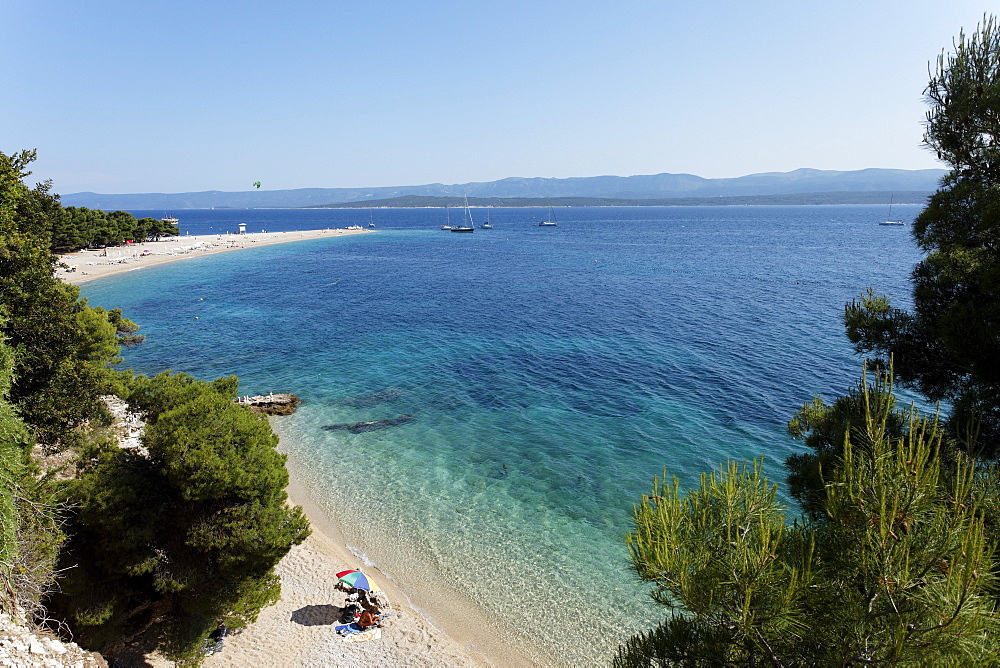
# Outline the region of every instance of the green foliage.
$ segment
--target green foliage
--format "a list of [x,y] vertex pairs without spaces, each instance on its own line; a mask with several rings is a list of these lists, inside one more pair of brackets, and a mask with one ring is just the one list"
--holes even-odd
[[9,397],[39,441],[50,447],[74,443],[76,428],[88,420],[106,420],[106,412],[98,397],[116,388],[116,376],[107,367],[118,360],[119,346],[136,341],[135,324],[123,317],[121,312],[89,307],[79,296],[78,288],[63,283],[54,277],[55,257],[50,253],[48,236],[39,233],[46,220],[30,217],[49,212],[59,205],[45,192],[29,189],[20,181],[27,176],[26,166],[34,157],[34,152],[24,152],[12,158],[0,153],[0,280],[0,316],[5,318],[0,330],[17,353]]
[[22,181],[32,173],[26,168],[36,158],[36,151],[25,151],[9,156],[0,152],[0,234],[7,234],[17,230],[41,240],[47,240],[51,222],[58,213],[59,209],[58,198],[49,194],[51,183],[47,181],[36,185],[35,189],[29,189]]
[[9,614],[23,613],[29,616],[39,609],[42,597],[48,592],[54,580],[53,568],[59,547],[64,537],[59,527],[58,505],[55,501],[54,487],[48,478],[36,476],[29,457],[32,444],[29,430],[7,398],[12,385],[16,357],[0,336],[0,584],[0,610]]
[[[250,622],[280,595],[280,585],[273,566],[310,531],[302,510],[286,505],[287,471],[267,421],[232,403],[239,385],[235,376],[206,383],[181,374],[138,378],[109,368],[119,360],[120,346],[141,343],[138,326],[116,309],[93,308],[80,298],[78,289],[55,280],[53,251],[178,233],[175,226],[150,218],[137,221],[128,213],[61,208],[44,183],[31,190],[23,182],[35,153],[26,151],[11,157],[0,153],[0,584],[0,607],[35,613],[49,591],[56,572],[66,572],[59,591],[46,599],[50,615],[67,620],[83,641],[114,653],[135,636],[144,636],[173,658],[197,660],[201,639],[223,619],[233,628]],[[112,440],[85,433],[109,419],[100,394],[118,393],[147,415],[144,451],[119,449]],[[35,442],[51,447],[78,446],[80,478],[56,486],[48,476],[41,475],[28,453]],[[73,507],[68,521],[69,537],[64,550],[60,508]]]
[[137,376],[132,379],[127,388],[127,400],[134,409],[144,414],[148,424],[156,423],[162,413],[211,391],[232,401],[238,396],[238,378],[234,376],[223,377],[210,382],[200,381],[187,374],[180,373],[163,372],[153,377]]
[[652,598],[676,611],[658,628],[637,637],[619,649],[616,666],[710,665],[846,665],[850,664],[987,665],[1000,660],[1000,618],[993,612],[997,580],[986,519],[1000,499],[996,473],[977,469],[975,462],[961,455],[946,460],[940,456],[941,436],[935,423],[912,414],[905,428],[899,431],[894,397],[886,375],[877,374],[873,383],[862,382],[857,399],[863,410],[844,432],[843,448],[832,459],[820,514],[812,522],[789,524],[758,464],[728,464],[710,476],[702,476],[698,489],[682,493],[676,480],[670,486],[654,480],[653,492],[636,505],[628,546],[638,576],[657,585]]
[[928,253],[913,271],[913,308],[910,313],[890,307],[889,298],[869,293],[846,307],[844,319],[850,339],[860,353],[877,356],[885,365],[891,355],[899,380],[935,401],[947,401],[953,405],[948,426],[955,437],[974,429],[979,431],[979,443],[988,457],[1000,454],[1000,342],[995,333],[1000,330],[1000,167],[1000,33],[993,17],[986,17],[972,37],[960,36],[951,54],[942,54],[925,93],[931,108],[927,116],[925,143],[953,168],[913,226],[914,239]]
[[710,646],[676,647],[669,652],[692,651],[694,656],[713,657],[726,663],[745,663],[770,652],[769,639],[783,638],[786,645],[802,638],[807,629],[802,600],[812,581],[810,557],[813,548],[800,528],[786,526],[784,511],[775,501],[775,488],[762,475],[759,460],[750,465],[731,462],[710,475],[702,474],[698,489],[682,494],[676,477],[670,485],[655,479],[653,491],[634,508],[634,530],[628,535],[628,548],[638,576],[657,585],[651,595],[658,603],[673,608],[682,606],[687,615],[675,614],[638,645],[645,646],[657,638],[675,645],[681,638],[711,640]]
[[77,636],[113,652],[120,641],[143,633],[175,658],[190,656],[201,640],[223,617],[233,628],[254,620],[262,607],[275,601],[281,589],[273,568],[290,548],[308,536],[308,525],[300,509],[286,506],[287,472],[267,420],[232,402],[236,381],[227,378],[208,384],[185,375],[161,374],[154,378],[136,378],[130,396],[133,405],[149,412],[143,443],[148,453],[110,449],[91,451],[81,479],[70,489],[70,497],[78,507],[69,552],[82,563],[64,580],[62,596],[53,597],[53,610],[69,619]]
[[52,259],[43,243],[23,234],[15,232],[0,238],[0,314],[7,318],[1,330],[18,353],[10,397],[42,442],[51,444],[70,439],[74,429],[86,420],[101,418],[105,413],[97,397],[110,391],[112,380],[107,365],[117,360],[115,330],[105,317],[77,300],[79,290],[56,280],[52,274]]
[[993,16],[985,16],[983,21],[971,37],[967,38],[963,31],[954,45],[954,53],[939,55],[935,73],[924,92],[931,108],[927,115],[925,143],[937,152],[938,157],[953,166],[961,178],[986,179],[993,181],[1000,167],[1000,118],[995,114],[1000,105],[1000,35]]
[[[14,491],[22,476],[25,452],[28,448],[29,439],[27,429],[7,399],[11,385],[14,362],[13,351],[0,339],[0,578],[9,583],[11,575],[11,565],[17,554],[17,538],[18,520],[14,497]],[[0,595],[0,600],[5,600],[6,596]],[[2,607],[9,612],[9,605]]]
[[100,247],[121,245],[129,241],[140,242],[148,240],[157,240],[162,236],[175,236],[179,234],[179,229],[176,225],[152,218],[135,219],[132,214],[124,211],[107,212],[80,207],[64,207],[54,219],[50,229],[52,250],[60,253],[73,251],[88,247]]
[[[826,496],[824,474],[830,475],[842,456],[846,440],[853,430],[864,427],[866,416],[866,397],[871,395],[862,384],[845,396],[837,398],[832,405],[825,404],[821,398],[815,397],[812,402],[804,405],[788,424],[788,433],[794,438],[803,441],[812,451],[789,456],[784,465],[789,471],[788,479],[789,492],[811,519],[819,519],[825,515],[824,501]],[[907,414],[891,405],[887,413],[887,431],[890,437],[897,438],[903,436],[908,420]]]

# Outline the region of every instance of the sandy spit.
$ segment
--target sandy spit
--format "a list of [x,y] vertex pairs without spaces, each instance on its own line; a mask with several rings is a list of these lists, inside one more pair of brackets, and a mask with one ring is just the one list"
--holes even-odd
[[248,234],[221,234],[172,237],[153,242],[138,243],[98,250],[86,250],[60,256],[61,266],[57,268],[56,276],[69,283],[79,284],[92,280],[148,267],[205,255],[275,244],[375,232],[367,229],[324,229],[318,230],[252,233]]

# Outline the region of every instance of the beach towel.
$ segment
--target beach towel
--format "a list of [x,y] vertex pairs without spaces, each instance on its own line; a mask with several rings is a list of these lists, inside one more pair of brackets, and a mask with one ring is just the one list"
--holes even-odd
[[357,622],[353,622],[349,624],[339,625],[335,627],[336,632],[341,635],[346,635],[355,634],[363,631],[364,630]]
[[380,639],[381,635],[381,628],[377,627],[373,627],[365,631],[348,635],[343,638],[344,641],[349,642],[366,642],[372,640]]

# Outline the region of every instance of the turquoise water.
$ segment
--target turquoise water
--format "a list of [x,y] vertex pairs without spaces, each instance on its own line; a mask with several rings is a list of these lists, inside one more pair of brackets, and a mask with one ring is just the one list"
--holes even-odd
[[[784,424],[814,393],[834,397],[855,383],[861,368],[839,326],[843,304],[870,286],[905,299],[908,274],[918,256],[906,229],[877,226],[882,207],[625,208],[556,210],[557,228],[538,228],[544,210],[497,209],[491,214],[495,228],[464,235],[441,232],[443,210],[376,210],[379,233],[250,249],[154,267],[84,285],[92,304],[123,307],[148,336],[146,344],[126,353],[127,365],[147,374],[170,368],[206,379],[236,373],[243,393],[291,391],[305,399],[296,415],[276,420],[276,430],[313,497],[341,524],[353,549],[398,581],[428,617],[447,617],[447,605],[457,597],[475,602],[491,627],[547,664],[592,664],[607,660],[619,642],[662,616],[630,573],[624,543],[632,506],[665,467],[687,484],[726,459],[766,455],[772,479],[782,481],[781,461],[802,447],[784,435]],[[178,211],[182,228],[196,234],[235,229],[236,222],[271,231],[367,224],[367,211]],[[405,417],[392,427],[353,433],[338,426]],[[918,207],[899,208],[911,219]]]

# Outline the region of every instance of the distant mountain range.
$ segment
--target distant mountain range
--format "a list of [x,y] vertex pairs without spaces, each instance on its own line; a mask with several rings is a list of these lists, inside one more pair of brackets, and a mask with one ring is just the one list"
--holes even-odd
[[939,181],[947,172],[941,169],[907,170],[873,168],[851,171],[800,169],[789,172],[762,173],[733,178],[708,179],[688,174],[663,174],[622,177],[608,176],[565,178],[508,178],[495,181],[448,185],[440,184],[363,188],[312,188],[266,191],[110,194],[85,192],[62,195],[62,204],[109,210],[165,210],[220,208],[284,208],[353,205],[386,206],[385,200],[410,197],[516,199],[529,198],[535,202],[557,198],[598,198],[609,204],[616,200],[654,200],[746,197],[785,195],[822,194],[824,203],[854,203],[858,200],[847,193],[903,193],[925,195],[937,189]]
[[332,204],[308,208],[429,208],[462,207],[466,201],[472,207],[585,207],[614,206],[622,207],[635,206],[747,206],[876,204],[885,205],[891,202],[898,205],[911,204],[926,205],[930,191],[869,191],[863,192],[795,193],[775,195],[752,195],[707,197],[639,198],[559,197],[534,198],[490,197],[406,196],[361,202]]

